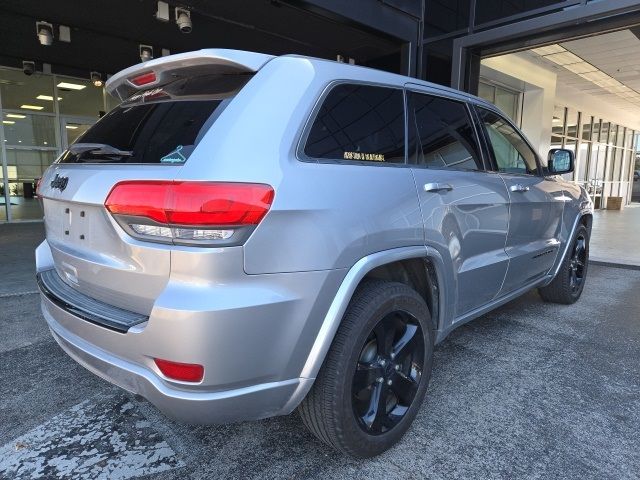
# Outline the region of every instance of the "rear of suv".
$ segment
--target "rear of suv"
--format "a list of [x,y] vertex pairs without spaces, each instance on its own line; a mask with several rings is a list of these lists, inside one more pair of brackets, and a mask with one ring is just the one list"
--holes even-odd
[[572,152],[554,150],[544,166],[524,137],[494,107],[468,95],[390,73],[292,55],[279,57],[228,50],[204,50],[157,59],[127,69],[109,79],[107,90],[123,102],[91,128],[48,169],[38,187],[45,214],[46,239],[35,252],[43,313],[55,339],[70,356],[98,375],[149,400],[168,415],[189,423],[218,423],[287,414],[298,408],[305,424],[321,440],[353,456],[368,457],[386,450],[404,434],[420,407],[429,380],[434,346],[456,327],[536,286],[545,299],[570,304],[580,297],[586,276],[592,204],[583,190],[558,176],[573,169]]

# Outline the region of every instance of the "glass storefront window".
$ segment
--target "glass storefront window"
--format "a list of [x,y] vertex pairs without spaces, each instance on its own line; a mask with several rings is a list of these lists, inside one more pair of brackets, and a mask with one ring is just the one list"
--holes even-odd
[[552,133],[555,135],[564,135],[565,129],[565,108],[560,106],[555,106],[552,122]]
[[97,88],[89,81],[82,80],[57,76],[56,81],[59,100],[59,109],[61,115],[69,115],[89,117],[98,119],[101,111],[104,111],[103,88]]
[[623,147],[624,145],[626,132],[626,128],[622,126],[619,126],[615,144],[616,146]]
[[575,167],[576,171],[575,180],[579,182],[583,182],[587,180],[587,168],[589,157],[589,151],[590,143],[582,142],[579,147],[576,157],[576,163]]
[[479,82],[478,96],[492,103],[496,102],[495,101],[495,87],[483,82]]
[[595,141],[599,141],[600,134],[601,120],[599,119],[594,119],[592,133],[592,140]]
[[[36,182],[65,146],[73,141],[98,119],[105,106],[104,89],[96,87],[88,80],[38,73],[28,76],[18,69],[0,68],[0,110],[1,114],[0,133],[4,158],[0,158],[0,222],[4,221],[42,219],[42,213],[39,203],[34,197]],[[115,107],[116,101],[112,100],[109,105]],[[8,181],[7,186],[2,183]]]
[[7,165],[9,185],[9,197],[12,220],[29,220],[42,218],[42,210],[36,198],[34,198],[36,180],[40,178],[45,169],[56,159],[57,151],[35,150],[28,150],[7,148]]
[[568,108],[566,118],[566,135],[573,138],[577,138],[578,134],[578,127],[580,122],[579,117],[579,112],[572,108]]
[[502,110],[512,121],[518,125],[520,124],[519,111],[520,97],[521,93],[501,86],[480,81],[479,85],[478,96],[492,103]]
[[55,117],[46,115],[13,114],[5,112],[3,118],[3,125],[4,129],[5,143],[10,146],[28,146],[56,148],[55,123]]
[[583,140],[587,140],[587,141],[591,140],[591,133],[592,129],[593,117],[591,116],[585,115],[583,114],[582,137]]
[[105,92],[104,96],[106,101],[106,110],[107,112],[118,106],[120,104],[120,100],[113,96],[112,96]]
[[18,70],[0,69],[0,94],[3,108],[6,114],[8,110],[14,110],[20,113],[31,113],[35,112],[46,113],[54,113],[53,82],[53,76],[37,73],[31,76],[26,76],[22,71]]
[[612,124],[610,124],[609,144],[614,145],[618,144],[617,143],[617,139],[618,131],[619,130],[618,125]]
[[612,125],[608,122],[604,122],[604,120],[601,124],[599,141],[602,143],[609,143],[609,137],[611,126]]

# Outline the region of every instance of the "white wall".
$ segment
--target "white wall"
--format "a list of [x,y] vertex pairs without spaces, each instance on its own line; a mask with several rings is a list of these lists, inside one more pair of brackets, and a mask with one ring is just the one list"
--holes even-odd
[[521,127],[533,145],[537,147],[542,159],[546,158],[550,146],[552,122],[555,103],[557,75],[552,71],[542,68],[525,57],[516,53],[482,60],[480,73],[481,77],[489,79],[523,92]]

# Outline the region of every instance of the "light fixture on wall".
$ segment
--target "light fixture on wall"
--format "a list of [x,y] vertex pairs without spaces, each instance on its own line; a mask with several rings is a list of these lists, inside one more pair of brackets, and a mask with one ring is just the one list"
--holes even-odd
[[23,73],[28,76],[31,76],[36,70],[35,66],[35,62],[31,61],[24,61],[22,62],[23,68]]
[[153,48],[152,46],[140,44],[139,47],[139,55],[142,62],[145,62],[154,58],[153,55]]
[[99,72],[93,71],[91,72],[90,73],[90,79],[94,86],[97,87],[102,87],[104,84],[101,73]]
[[183,33],[192,33],[192,23],[190,15],[190,11],[184,8],[176,7],[175,12],[176,22],[180,31]]
[[52,45],[53,41],[53,25],[50,23],[42,21],[36,22],[36,27],[37,37],[41,45],[48,46]]
[[167,22],[168,22],[170,18],[169,9],[169,4],[166,2],[162,1],[158,1],[157,4],[157,11],[155,15],[155,18],[160,21]]

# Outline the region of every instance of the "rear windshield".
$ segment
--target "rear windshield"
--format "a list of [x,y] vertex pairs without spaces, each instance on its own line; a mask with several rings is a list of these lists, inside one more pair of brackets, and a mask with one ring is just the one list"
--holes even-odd
[[91,163],[182,164],[187,160],[199,142],[237,92],[251,78],[245,75],[208,76],[177,80],[168,85],[136,93],[102,118],[63,153],[58,163]]

